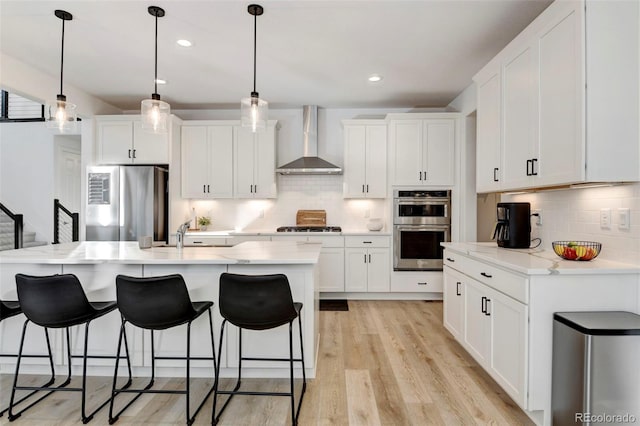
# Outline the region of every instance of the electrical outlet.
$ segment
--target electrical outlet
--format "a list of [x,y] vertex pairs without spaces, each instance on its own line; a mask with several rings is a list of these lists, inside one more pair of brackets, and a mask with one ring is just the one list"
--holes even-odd
[[611,226],[611,209],[609,208],[603,208],[601,209],[600,210],[600,228],[609,229]]
[[618,214],[619,218],[618,223],[618,228],[622,230],[629,230],[630,228],[630,209],[628,208],[618,208]]
[[542,226],[542,210],[538,209],[533,209],[531,212],[532,216],[535,218],[535,222],[534,222],[536,226]]

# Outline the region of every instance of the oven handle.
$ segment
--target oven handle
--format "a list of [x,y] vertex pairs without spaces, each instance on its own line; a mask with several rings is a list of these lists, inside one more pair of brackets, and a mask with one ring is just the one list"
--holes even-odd
[[399,231],[431,231],[450,230],[451,226],[449,225],[394,225],[394,228]]
[[395,198],[395,205],[447,205],[451,202],[450,198],[437,198]]

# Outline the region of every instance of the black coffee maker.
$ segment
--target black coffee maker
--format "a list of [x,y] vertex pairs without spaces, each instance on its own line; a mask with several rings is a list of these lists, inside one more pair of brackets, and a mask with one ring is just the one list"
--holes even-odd
[[530,203],[517,202],[511,203],[497,203],[497,222],[492,239],[496,239],[499,247],[510,248],[529,248],[531,236],[530,213]]

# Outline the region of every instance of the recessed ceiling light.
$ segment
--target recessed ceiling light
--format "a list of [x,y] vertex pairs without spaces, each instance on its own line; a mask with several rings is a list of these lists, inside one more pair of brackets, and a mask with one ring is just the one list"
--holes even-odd
[[167,84],[167,81],[163,79],[157,79],[154,81],[158,84],[162,85]]
[[177,44],[182,47],[191,47],[193,43],[188,40],[184,39],[181,39],[176,41]]
[[383,77],[377,74],[372,74],[368,79],[369,82],[380,82],[383,78]]

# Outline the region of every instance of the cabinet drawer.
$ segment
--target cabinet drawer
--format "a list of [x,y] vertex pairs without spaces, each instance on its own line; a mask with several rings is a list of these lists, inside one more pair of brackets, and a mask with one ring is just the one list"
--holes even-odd
[[345,236],[345,247],[353,247],[357,248],[364,247],[364,248],[371,247],[380,247],[382,248],[390,246],[390,236]]
[[186,235],[184,238],[184,246],[203,246],[222,245],[226,245],[226,236],[215,237],[211,236],[190,236]]
[[315,243],[321,243],[324,248],[344,248],[344,237],[340,236],[308,236],[308,242]]
[[395,272],[392,274],[391,285],[391,292],[443,292],[443,276],[441,272]]

